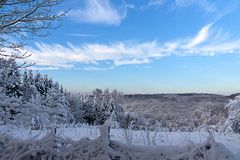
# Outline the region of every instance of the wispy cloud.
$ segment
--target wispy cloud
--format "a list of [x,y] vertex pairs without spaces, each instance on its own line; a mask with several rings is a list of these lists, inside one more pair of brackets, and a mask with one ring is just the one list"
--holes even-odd
[[157,6],[155,5],[159,6],[163,5],[166,1],[167,0],[149,0],[148,5],[149,6]]
[[64,67],[69,68],[74,67],[73,64],[75,63],[92,64],[96,63],[100,61],[109,61],[107,60],[113,61],[114,65],[133,64],[148,63],[151,58],[164,56],[163,52],[163,48],[159,48],[154,40],[150,42],[137,43],[135,42],[118,42],[110,44],[86,44],[79,46],[74,45],[69,43],[65,46],[59,44],[55,44],[51,45],[42,43],[36,43],[36,48],[29,48],[28,51],[33,55],[28,59],[35,62],[39,65],[59,67]]
[[127,14],[129,8],[133,8],[134,7],[133,5],[123,4],[123,6],[119,7],[114,6],[109,0],[88,0],[87,2],[86,0],[86,5],[84,8],[72,10],[69,14],[69,16],[74,17],[77,21],[91,23],[98,23],[110,25],[119,25],[124,18],[126,18]]
[[79,70],[92,71],[102,71],[114,69],[114,66],[106,67],[99,67],[91,66],[87,66],[89,67],[85,67],[82,69]]
[[41,66],[47,66],[53,68],[68,68],[72,69],[76,68],[76,64],[82,64],[87,65],[84,70],[105,70],[110,68],[108,67],[99,67],[103,61],[107,62],[111,61],[112,65],[109,67],[112,69],[111,67],[130,64],[146,64],[157,59],[168,56],[173,55],[184,56],[195,55],[200,56],[198,55],[210,56],[218,54],[240,53],[240,39],[231,39],[229,35],[225,33],[212,27],[214,23],[210,23],[205,26],[203,26],[195,36],[190,37],[161,43],[157,41],[139,42],[133,42],[129,41],[123,42],[118,42],[106,44],[96,44],[98,43],[90,44],[76,45],[69,43],[65,46],[58,44],[52,44],[36,43],[36,47],[32,48],[28,48],[28,50],[32,55],[28,60],[35,62]]
[[175,0],[175,8],[178,8],[187,7],[191,5],[195,5],[199,7],[205,11],[208,12],[216,12],[217,9],[215,5],[207,0]]
[[80,37],[97,37],[97,35],[88,34],[74,33],[68,33],[65,35],[69,36]]
[[161,0],[149,0],[147,5],[145,7],[157,6],[161,6],[167,4],[165,3],[170,3],[174,6],[173,7],[174,10],[180,8],[184,8],[195,5],[196,6],[200,8],[206,12],[211,13],[213,13],[217,11],[217,9],[214,3],[211,2],[207,0],[175,0],[171,1]]
[[140,7],[143,10],[150,7],[157,6],[162,6],[167,4],[171,4],[168,6],[172,6],[170,10],[174,11],[177,9],[185,9],[189,7],[194,6],[200,9],[209,15],[209,14],[213,16],[213,20],[217,21],[230,13],[234,10],[236,9],[240,2],[235,0],[222,1],[220,0],[215,1],[205,0],[174,0],[170,1],[164,0],[149,0],[145,5]]
[[239,4],[239,1],[233,0],[224,1],[218,0],[220,1],[201,0],[174,0],[174,4],[175,2],[173,9],[181,8],[185,8],[191,6],[196,6],[203,10],[203,11],[212,15],[215,19],[215,21],[216,21],[222,18],[230,13],[234,10],[236,9]]
[[35,66],[29,66],[31,67],[27,67],[27,69],[36,70],[40,71],[41,70],[58,70],[61,68],[57,67],[40,67],[42,66],[36,67],[37,66],[33,67]]
[[211,23],[207,25],[202,28],[194,38],[191,38],[193,39],[189,42],[188,47],[190,48],[200,44],[204,42],[209,36],[209,31],[210,27],[214,24],[212,23]]
[[194,36],[192,38],[188,38],[177,40],[172,42],[168,42],[167,45],[170,48],[172,48],[172,53],[176,54],[177,55],[184,55],[182,56],[189,55],[197,55],[212,56],[218,54],[240,53],[240,39],[234,39],[229,36],[229,34],[217,29],[213,28],[213,23],[211,23],[201,28],[199,32]]

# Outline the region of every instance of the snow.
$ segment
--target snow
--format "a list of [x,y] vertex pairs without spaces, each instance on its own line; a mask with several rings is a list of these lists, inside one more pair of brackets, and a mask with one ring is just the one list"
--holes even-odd
[[[203,146],[205,146],[210,143],[216,145],[216,151],[213,150],[210,152],[217,152],[218,160],[222,157],[225,157],[231,155],[230,157],[234,155],[240,159],[240,135],[234,134],[227,134],[213,133],[214,143],[209,141],[209,133],[203,132],[166,132],[150,131],[138,130],[112,129],[110,131],[110,142],[106,142],[109,137],[103,137],[102,133],[105,132],[104,135],[107,136],[107,132],[106,128],[102,129],[101,134],[98,126],[79,125],[75,126],[61,126],[57,127],[56,132],[57,137],[64,140],[70,141],[72,143],[68,146],[76,146],[79,150],[84,148],[77,146],[78,143],[84,143],[84,145],[89,147],[93,146],[96,148],[102,147],[106,149],[107,145],[111,145],[110,150],[115,147],[114,152],[121,156],[128,154],[130,149],[133,157],[142,157],[139,159],[144,159],[144,157],[152,155],[152,157],[161,157],[160,150],[162,154],[166,155],[171,158],[182,157],[187,156],[198,155],[199,149]],[[45,139],[52,133],[50,130],[34,130],[9,126],[4,126],[0,126],[0,130],[2,134],[11,136],[13,138],[20,140],[25,140],[33,141]],[[211,154],[204,150],[204,154],[209,156],[214,154],[212,153]],[[147,155],[140,155],[144,151]],[[100,144],[95,144],[93,143],[102,143]]]
[[[153,160],[157,159],[164,160],[240,160],[240,96],[238,96],[223,108],[219,104],[214,102],[215,96],[206,101],[200,98],[190,101],[184,95],[182,99],[178,94],[163,99],[158,97],[160,101],[154,101],[154,106],[149,105],[149,101],[143,98],[141,101],[148,105],[141,107],[146,114],[142,115],[137,112],[136,108],[132,106],[134,112],[124,112],[122,104],[123,100],[123,94],[115,90],[111,92],[107,89],[104,91],[97,89],[90,95],[73,94],[66,91],[56,82],[46,76],[39,73],[34,74],[30,71],[25,70],[22,75],[14,59],[8,59],[0,58],[0,160],[26,160],[35,159],[60,160],[73,159],[84,160],[88,159],[99,160]],[[197,103],[197,107],[188,113],[189,108],[193,103]],[[164,104],[163,110],[159,108],[159,104]],[[169,110],[169,104],[174,107],[174,110]],[[179,130],[184,131],[196,131],[194,132],[175,132]],[[223,102],[225,98],[221,96],[219,102]],[[90,126],[86,124],[100,125],[102,126]],[[71,124],[72,123],[87,123],[85,124]],[[165,103],[166,100],[172,103]],[[60,125],[64,123],[69,125]],[[224,113],[228,110],[228,114]]]

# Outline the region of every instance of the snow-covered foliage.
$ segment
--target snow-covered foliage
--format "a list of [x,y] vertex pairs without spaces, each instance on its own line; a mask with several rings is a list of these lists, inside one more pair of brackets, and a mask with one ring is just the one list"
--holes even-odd
[[[113,91],[97,89],[90,95],[75,94],[67,93],[62,86],[55,82],[46,75],[42,75],[38,72],[34,73],[30,70],[20,70],[14,59],[10,59],[0,58],[0,123],[7,124],[15,124],[19,126],[31,127],[35,129],[43,127],[49,127],[64,123],[84,123],[92,125],[101,125],[106,122],[110,123],[112,128],[118,128],[131,129],[135,130],[140,129],[168,131],[211,131],[218,132],[222,127],[224,131],[239,133],[240,120],[240,111],[239,107],[240,101],[239,97],[229,103],[225,108],[223,107],[227,98],[224,96],[200,94],[176,94],[144,95],[131,95],[125,96],[116,90]],[[188,111],[191,106],[191,112]],[[225,125],[223,125],[226,119]]]
[[146,118],[136,112],[124,112],[121,125],[121,128],[125,128],[137,130],[138,129],[143,129],[150,126],[147,125],[149,124]]
[[186,132],[197,131],[204,131],[211,130],[216,132],[224,123],[227,117],[227,111],[224,107],[228,102],[228,97],[219,95],[207,94],[158,94],[154,95],[127,95],[123,105],[124,112],[134,113],[134,117],[140,117],[138,118],[132,118],[133,120],[137,119],[142,120],[140,124],[148,127],[148,129],[154,130],[158,128],[164,130],[173,131],[182,131]]
[[26,69],[21,75],[21,71],[17,65],[14,59],[8,59],[0,58],[0,121],[5,124],[9,123],[18,125],[28,127],[30,126],[34,128],[45,127],[53,125],[60,123],[69,123],[73,118],[70,112],[69,105],[69,101],[66,96],[62,89],[57,82],[54,82],[46,76],[43,77],[42,75],[38,73],[34,76],[31,70],[27,71]]
[[124,144],[119,141],[111,140],[109,133],[109,127],[106,125],[100,127],[100,135],[95,139],[82,138],[82,139],[74,141],[67,138],[63,139],[60,135],[50,132],[44,137],[40,139],[31,139],[25,140],[17,139],[10,137],[6,135],[0,135],[0,159],[12,159],[16,160],[35,159],[48,159],[61,160],[65,159],[72,160],[87,160],[85,159],[94,160],[149,160],[153,159],[164,160],[188,160],[238,160],[239,157],[237,157],[222,144],[216,142],[211,134],[208,139],[200,143],[193,143],[177,145],[160,145],[156,146],[132,145],[128,145]]
[[31,70],[20,70],[14,59],[10,59],[0,58],[0,101],[0,116],[1,120],[4,124],[11,123],[26,126],[24,127],[30,126],[36,129],[40,127],[44,127],[61,123],[72,123],[76,117],[75,123],[78,122],[98,125],[106,122],[107,121],[111,123],[112,127],[121,125],[123,112],[121,104],[122,102],[123,94],[115,90],[110,93],[108,90],[103,91],[99,89],[94,90],[92,95],[74,95],[66,92],[61,85],[49,78],[45,75],[43,76],[38,72],[34,74]]
[[228,117],[224,125],[223,126],[223,131],[226,132],[231,132],[240,133],[240,96],[235,96],[237,97],[233,100],[229,100],[231,101],[226,105],[226,107],[228,110]]
[[6,94],[7,96],[14,97],[18,97],[22,95],[22,93],[20,90],[20,82],[21,84],[20,77],[20,73],[18,69],[17,65],[14,59],[9,59],[7,60],[3,58],[0,58],[0,86],[2,94]]
[[115,90],[114,91],[110,93],[109,90],[105,90],[103,93],[101,89],[96,89],[93,93],[92,95],[84,95],[78,94],[74,95],[70,95],[70,105],[71,107],[77,122],[99,125],[103,124],[107,121],[109,121],[113,127],[119,126],[122,120],[123,111],[122,109],[121,102],[123,97],[122,93],[119,92]]

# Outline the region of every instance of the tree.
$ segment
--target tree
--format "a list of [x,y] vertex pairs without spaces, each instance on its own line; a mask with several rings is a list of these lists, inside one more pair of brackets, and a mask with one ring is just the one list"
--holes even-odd
[[75,95],[70,95],[69,100],[70,98],[70,104],[72,111],[73,112],[77,122],[86,123],[90,124],[91,125],[101,125],[105,123],[106,121],[110,122],[113,127],[118,125],[120,122],[123,114],[123,110],[121,105],[122,103],[121,99],[123,99],[123,94],[115,90],[111,93],[110,93],[108,89],[107,89],[103,91],[101,89],[97,89],[92,92],[94,94],[90,95],[83,95],[79,94]]
[[61,3],[64,0],[0,0],[0,56],[15,58],[22,59],[31,56],[23,51],[24,44],[20,42],[16,42],[11,39],[30,39],[36,36],[46,36],[50,34],[48,30],[58,27],[54,22],[61,19],[65,12],[60,14],[53,12],[53,7]]
[[0,58],[0,87],[2,87],[4,92],[7,96],[16,97],[18,97],[22,95],[22,93],[20,89],[20,83],[21,85],[20,76],[21,76],[18,69],[16,62],[15,63],[14,59],[8,59]]
[[224,125],[223,126],[223,131],[227,132],[231,132],[240,133],[240,97],[238,94],[234,100],[230,100],[230,101],[226,106],[225,108],[228,109],[228,117]]
[[37,90],[40,94],[41,95],[46,95],[44,84],[44,82],[42,76],[39,72],[37,72],[34,78],[35,83],[34,81],[34,83]]

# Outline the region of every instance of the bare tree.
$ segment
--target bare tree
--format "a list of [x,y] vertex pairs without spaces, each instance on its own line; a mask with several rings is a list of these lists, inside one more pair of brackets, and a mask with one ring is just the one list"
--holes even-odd
[[0,0],[0,56],[8,57],[13,58],[22,59],[26,58],[31,55],[23,52],[23,48],[25,44],[18,41],[22,41],[24,40],[33,38],[35,36],[46,36],[50,34],[49,30],[58,27],[58,26],[55,22],[61,19],[61,17],[67,12],[57,13],[53,12],[53,7],[61,3],[64,0]]

